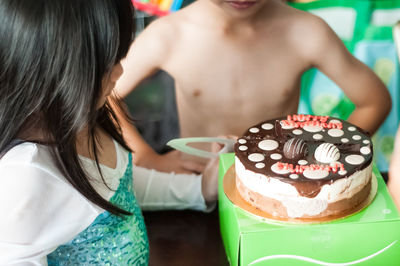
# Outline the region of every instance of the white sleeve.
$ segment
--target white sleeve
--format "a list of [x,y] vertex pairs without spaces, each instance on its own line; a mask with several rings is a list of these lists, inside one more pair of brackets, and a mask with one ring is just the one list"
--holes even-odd
[[3,164],[0,168],[1,175],[0,180],[0,265],[47,265],[46,256],[62,244],[70,240],[92,223],[98,214],[94,207],[66,182],[56,177],[50,172],[35,165],[27,164]]
[[214,205],[207,207],[201,191],[202,176],[193,174],[180,174],[159,172],[153,169],[149,169],[133,165],[133,176],[134,190],[138,203],[143,210],[157,210],[174,209],[178,210],[183,209],[190,209],[209,212],[216,206]]

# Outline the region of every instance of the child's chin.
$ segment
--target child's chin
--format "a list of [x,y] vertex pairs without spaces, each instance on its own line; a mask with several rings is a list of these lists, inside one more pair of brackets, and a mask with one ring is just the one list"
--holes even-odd
[[236,6],[235,4],[231,4],[227,3],[227,7],[226,10],[232,17],[239,18],[245,18],[250,17],[254,15],[258,12],[259,9],[257,3],[254,3],[256,4],[245,6],[247,5],[239,6],[241,5]]

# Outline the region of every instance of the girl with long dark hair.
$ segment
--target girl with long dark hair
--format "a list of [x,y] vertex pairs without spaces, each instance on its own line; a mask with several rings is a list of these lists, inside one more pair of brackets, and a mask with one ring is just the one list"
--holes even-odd
[[0,0],[0,237],[0,265],[144,265],[148,263],[148,243],[144,222],[139,206],[150,209],[170,208],[206,210],[206,203],[215,200],[215,193],[208,193],[204,188],[216,187],[215,176],[216,162],[212,160],[203,175],[181,175],[161,173],[132,165],[132,154],[122,138],[120,126],[111,108],[108,95],[112,93],[115,83],[123,71],[119,62],[126,54],[132,41],[134,32],[133,8],[130,0]]

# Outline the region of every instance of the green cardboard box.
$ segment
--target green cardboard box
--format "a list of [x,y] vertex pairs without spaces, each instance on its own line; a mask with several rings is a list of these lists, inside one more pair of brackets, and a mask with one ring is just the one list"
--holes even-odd
[[365,209],[346,218],[330,222],[318,224],[285,224],[281,222],[273,223],[268,222],[243,210],[235,205],[226,197],[223,187],[223,178],[226,172],[234,162],[234,153],[221,154],[220,160],[219,181],[219,212],[221,232],[228,260],[231,265],[254,265],[258,266],[265,265],[327,265],[331,266],[340,265],[380,265],[378,266],[400,265],[400,216],[388,192],[385,184],[377,168],[373,170],[377,178],[378,187],[376,196],[372,203]]

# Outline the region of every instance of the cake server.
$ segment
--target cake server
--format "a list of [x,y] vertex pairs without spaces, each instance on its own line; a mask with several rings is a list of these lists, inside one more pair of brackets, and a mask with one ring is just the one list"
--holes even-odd
[[[207,158],[213,158],[217,156],[222,153],[233,152],[233,147],[236,141],[231,139],[211,137],[194,137],[192,138],[179,138],[170,140],[167,145],[173,148],[182,152],[200,157]],[[218,153],[215,153],[196,148],[186,145],[192,143],[213,143],[216,142],[225,145]]]

